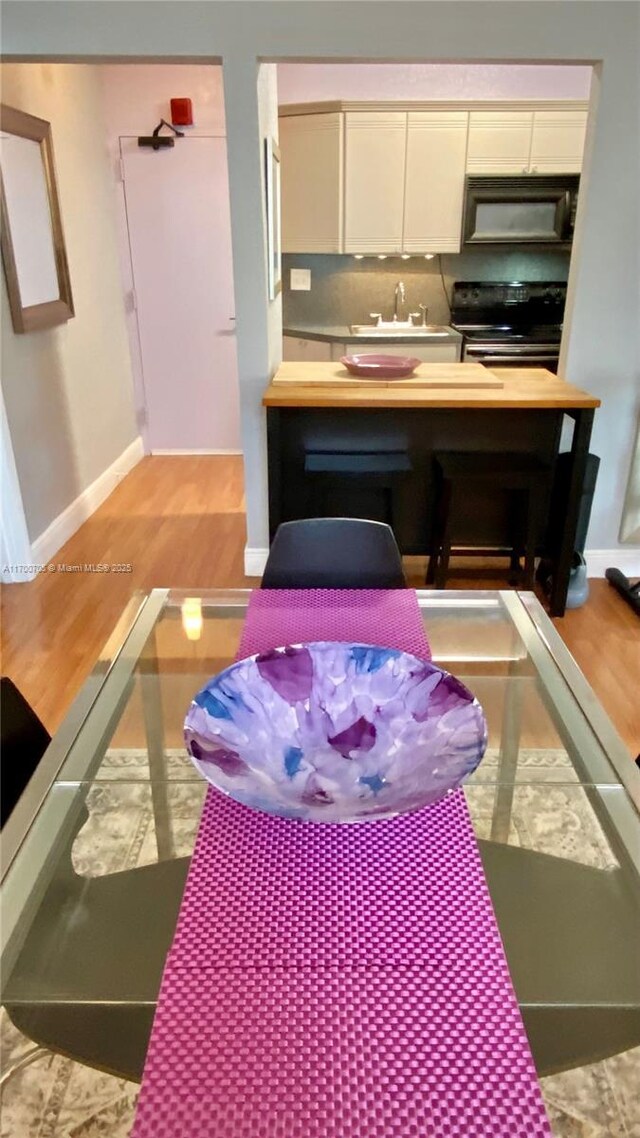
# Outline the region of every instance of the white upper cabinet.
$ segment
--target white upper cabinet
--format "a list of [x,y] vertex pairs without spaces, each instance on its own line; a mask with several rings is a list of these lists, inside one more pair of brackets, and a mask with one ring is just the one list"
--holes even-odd
[[471,105],[401,104],[402,110],[383,105],[356,104],[353,110],[343,104],[316,104],[303,113],[301,104],[280,116],[282,199],[282,248],[285,253],[417,254],[460,251],[465,174],[514,175],[580,173],[587,118],[587,105],[574,102],[533,102],[474,109]]
[[467,172],[472,173],[522,174],[528,172],[534,111],[470,111],[467,157]]
[[466,111],[408,112],[403,249],[407,253],[443,252],[459,252],[461,244],[461,228],[467,141],[468,115]]
[[281,154],[282,252],[331,253],[342,252],[343,206],[343,113],[337,112],[282,117],[279,122],[279,141]]
[[396,253],[402,250],[407,116],[406,112],[345,112],[345,230],[344,251],[354,253],[386,252]]
[[563,110],[559,108],[552,110],[512,111],[472,111],[470,115],[467,160],[467,172],[472,173],[519,173],[523,174],[550,173],[577,173],[581,172],[587,117],[587,110],[579,108]]
[[586,127],[587,111],[577,110],[534,111],[530,158],[530,168],[532,173],[581,173]]

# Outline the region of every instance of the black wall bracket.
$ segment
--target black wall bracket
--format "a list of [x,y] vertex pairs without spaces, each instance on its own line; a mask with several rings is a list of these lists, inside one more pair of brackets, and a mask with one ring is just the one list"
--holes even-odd
[[155,151],[166,148],[170,148],[174,146],[175,142],[175,138],[170,136],[161,136],[160,132],[163,126],[174,132],[174,135],[178,137],[184,137],[184,133],[178,130],[165,120],[161,119],[159,124],[154,130],[151,136],[138,136],[138,147],[150,147]]

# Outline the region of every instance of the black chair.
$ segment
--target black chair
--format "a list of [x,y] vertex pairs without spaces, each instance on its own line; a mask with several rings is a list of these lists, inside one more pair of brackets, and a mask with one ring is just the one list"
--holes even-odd
[[318,517],[331,516],[331,502],[353,499],[353,492],[368,494],[371,505],[364,515],[366,519],[370,509],[378,513],[376,498],[381,508],[381,519],[394,529],[397,521],[396,514],[397,498],[400,487],[412,470],[412,463],[406,450],[394,448],[386,450],[378,444],[373,450],[309,449],[305,452],[305,476],[312,490],[312,510]]
[[1,776],[1,826],[3,827],[34,772],[51,740],[49,733],[14,683],[7,677],[0,678]]
[[[520,577],[520,555],[524,553],[523,584],[533,589],[536,548],[542,523],[541,508],[546,503],[550,479],[550,468],[536,458],[525,454],[456,452],[434,454],[437,492],[436,521],[426,579],[427,583],[435,582],[437,588],[445,588],[452,545],[461,535],[461,516],[469,493],[482,488],[486,494],[508,495],[511,500],[510,544],[511,548],[511,572]],[[483,556],[495,551],[483,549],[477,552]],[[465,549],[465,553],[475,553],[473,549]]]
[[[172,943],[190,859],[177,858],[89,879],[75,874],[62,858],[34,917],[7,984],[4,1005],[15,1027],[39,1046],[80,1063],[132,1081],[140,1082],[165,960]],[[41,998],[33,979],[46,977],[42,987],[57,994],[54,1000]]]
[[382,522],[347,518],[316,518],[283,523],[279,526],[272,543],[262,581],[262,588],[271,589],[302,588],[406,588],[400,553],[391,528]]
[[[15,960],[5,981],[8,986],[4,1005],[15,1026],[36,1044],[2,1074],[3,1084],[21,1067],[40,1059],[48,1050],[127,1079],[140,1081],[163,965],[173,937],[190,859],[178,858],[90,879],[74,873],[72,859],[73,842],[90,814],[80,797],[73,817],[69,819],[60,847],[52,857],[52,876]],[[2,767],[2,826],[6,822],[39,763],[52,738],[11,679],[2,676],[0,688]],[[34,977],[48,977],[48,987],[61,995],[60,1002],[34,999]],[[138,1004],[128,1000],[133,975],[142,992]]]

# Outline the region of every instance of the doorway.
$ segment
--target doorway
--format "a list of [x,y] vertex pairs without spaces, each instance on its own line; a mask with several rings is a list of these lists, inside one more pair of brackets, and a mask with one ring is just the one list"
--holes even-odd
[[138,146],[137,137],[120,136],[119,145],[133,289],[131,307],[139,342],[145,442],[150,453],[239,453],[240,437],[230,216],[225,137],[203,135],[177,138],[173,147],[156,151]]

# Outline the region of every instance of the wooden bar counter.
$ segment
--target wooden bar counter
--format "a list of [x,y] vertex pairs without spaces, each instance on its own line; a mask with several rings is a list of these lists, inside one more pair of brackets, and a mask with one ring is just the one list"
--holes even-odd
[[[572,418],[574,427],[569,462],[567,493],[561,520],[549,516],[553,498],[550,492],[545,516],[561,535],[553,552],[554,584],[550,605],[553,616],[564,612],[594,413],[601,401],[543,369],[487,369],[479,364],[421,364],[410,379],[365,381],[350,376],[340,364],[325,362],[286,362],[281,365],[263,396],[268,428],[270,537],[282,521],[313,515],[317,510],[305,472],[305,457],[311,451],[326,450],[367,452],[398,450],[410,455],[412,469],[398,492],[396,534],[403,553],[429,554],[434,507],[433,454],[439,451],[511,452],[533,455],[549,466],[553,480],[564,416]],[[469,544],[490,547],[504,543],[504,518],[491,502],[482,510],[470,502]],[[327,513],[354,512],[354,483],[345,478],[344,488]]]

